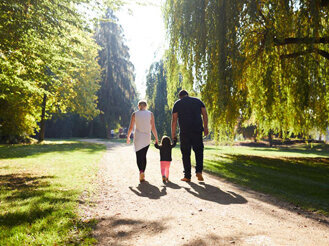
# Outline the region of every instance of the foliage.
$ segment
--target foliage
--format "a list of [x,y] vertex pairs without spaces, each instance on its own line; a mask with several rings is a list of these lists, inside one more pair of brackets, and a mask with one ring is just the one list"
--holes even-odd
[[81,221],[77,209],[83,192],[86,200],[86,194],[90,194],[94,188],[91,183],[95,178],[98,168],[97,164],[105,150],[105,146],[101,145],[64,141],[60,141],[34,145],[0,145],[0,228],[1,234],[0,245],[90,245],[96,241],[91,235],[93,221]]
[[98,97],[99,98],[98,107],[101,112],[100,119],[101,127],[104,132],[103,137],[108,137],[111,129],[115,129],[117,124],[125,125],[128,126],[133,107],[137,100],[137,94],[134,82],[134,67],[129,58],[129,49],[125,44],[121,26],[117,23],[118,21],[112,10],[108,9],[104,19],[110,19],[114,21],[102,21],[96,31],[96,40],[101,48],[99,52],[99,63],[102,69],[102,75]]
[[[63,111],[55,114],[53,118],[47,121],[47,131],[44,136],[54,138],[83,137],[91,137],[104,138],[109,137],[109,133],[111,129],[116,129],[118,125],[123,127],[128,125],[133,106],[136,105],[137,97],[134,82],[134,69],[129,59],[129,50],[125,44],[121,26],[119,25],[119,21],[111,10],[107,10],[107,13],[97,27],[94,39],[98,42],[99,46],[98,53],[98,64],[89,59],[85,66],[89,68],[93,66],[101,66],[102,71],[99,85],[96,92],[98,100],[97,109],[89,112],[88,114],[102,112],[93,119],[80,116],[85,112],[88,112],[86,108],[82,107],[80,101],[88,100],[91,104],[91,95],[95,95],[95,91],[89,91],[93,88],[89,80],[84,79],[86,86],[79,86],[73,89],[70,93],[71,96],[79,95],[78,102],[74,104],[80,109],[79,115],[73,112]],[[81,75],[80,71],[77,75]]]
[[159,136],[163,136],[165,134],[170,136],[171,130],[171,111],[168,106],[167,99],[167,82],[166,73],[163,61],[159,61],[161,62],[156,62],[151,65],[147,75],[146,82],[146,96],[149,106],[149,110],[154,113],[155,121],[156,126]]
[[37,128],[36,123],[42,121],[55,112],[74,111],[89,119],[97,115],[95,94],[98,89],[98,80],[100,76],[100,69],[96,61],[97,51],[97,46],[92,37],[92,32],[87,28],[87,24],[78,10],[78,6],[90,2],[85,0],[43,1],[1,1],[0,6],[0,72],[0,138],[5,139],[11,136],[23,136],[32,135]]
[[185,71],[183,75],[187,77],[193,87],[199,89],[209,112],[213,130],[222,137],[233,136],[233,132],[237,119],[241,118],[256,125],[259,130],[259,137],[271,131],[282,132],[283,136],[293,133],[307,134],[310,129],[316,128],[324,132],[328,125],[329,111],[328,75],[329,61],[329,14],[327,1],[291,0],[286,1],[224,0],[181,0],[167,0],[165,6],[165,17],[170,43],[168,63],[168,89],[177,82],[177,67],[182,65]]

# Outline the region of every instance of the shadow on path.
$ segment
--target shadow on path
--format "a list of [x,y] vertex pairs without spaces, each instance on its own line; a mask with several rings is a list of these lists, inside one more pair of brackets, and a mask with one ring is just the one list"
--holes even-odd
[[221,190],[217,187],[201,182],[200,185],[190,182],[186,184],[190,184],[191,188],[185,188],[187,192],[201,199],[225,205],[234,204],[242,204],[247,203],[246,199],[240,195],[235,193],[236,192],[229,191],[225,192]]
[[125,241],[130,240],[135,237],[159,234],[167,229],[164,223],[166,221],[154,221],[138,220],[126,218],[117,218],[113,216],[111,217],[101,219],[103,220],[97,226],[99,230],[96,230],[95,235],[99,241],[98,244],[101,245],[127,245]]
[[178,185],[177,184],[170,181],[164,184],[165,186],[170,188],[173,189],[181,189],[182,187]]
[[137,190],[130,186],[129,189],[134,193],[139,196],[144,197],[146,197],[150,199],[158,199],[162,196],[168,195],[167,194],[166,187],[162,187],[161,192],[160,189],[158,187],[153,185],[146,181],[141,183],[136,187]]

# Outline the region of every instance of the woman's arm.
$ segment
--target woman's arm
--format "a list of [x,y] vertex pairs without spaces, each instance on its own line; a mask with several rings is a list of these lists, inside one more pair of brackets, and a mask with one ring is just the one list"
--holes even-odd
[[155,138],[156,143],[158,143],[158,138],[157,131],[155,126],[155,122],[153,113],[151,113],[151,129],[153,134]]
[[133,113],[131,117],[131,119],[128,132],[127,135],[127,143],[130,144],[130,136],[132,132],[135,122],[135,113]]

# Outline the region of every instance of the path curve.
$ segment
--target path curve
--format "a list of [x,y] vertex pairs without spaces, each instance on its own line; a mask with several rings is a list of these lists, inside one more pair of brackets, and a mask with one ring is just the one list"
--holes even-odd
[[180,160],[173,160],[170,171],[171,184],[163,185],[160,172],[159,155],[156,150],[150,149],[148,153],[148,162],[146,172],[146,183],[139,184],[137,167],[133,147],[122,143],[104,142],[97,140],[83,140],[107,144],[107,150],[100,164],[101,168],[97,180],[99,189],[91,205],[82,207],[85,219],[95,218],[100,220],[95,229],[94,235],[98,240],[100,245],[193,245],[197,246],[206,245],[329,245],[329,229],[327,225],[275,204],[270,196],[250,191],[208,174],[204,174],[205,182],[198,183],[194,176],[191,183],[182,182],[182,164]]

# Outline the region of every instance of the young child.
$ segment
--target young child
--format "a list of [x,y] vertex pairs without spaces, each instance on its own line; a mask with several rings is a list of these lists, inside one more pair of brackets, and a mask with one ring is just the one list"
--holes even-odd
[[169,172],[170,164],[172,160],[172,156],[171,151],[176,145],[177,140],[175,138],[172,144],[170,138],[167,136],[163,136],[161,140],[161,145],[155,144],[155,147],[160,150],[160,157],[161,171],[163,182],[169,182]]

